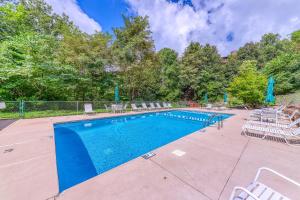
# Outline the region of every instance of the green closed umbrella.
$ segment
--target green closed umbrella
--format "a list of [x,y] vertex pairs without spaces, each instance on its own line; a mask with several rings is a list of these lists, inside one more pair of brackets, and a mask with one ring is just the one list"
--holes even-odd
[[227,103],[228,100],[228,96],[226,92],[224,94],[224,103]]
[[118,103],[120,100],[119,92],[118,83],[115,88],[114,95],[115,99],[115,103]]
[[273,77],[271,76],[268,80],[267,94],[266,98],[266,102],[269,103],[273,103],[275,102],[274,91],[274,87],[275,81]]
[[208,95],[209,94],[205,93],[204,97],[204,101],[207,105],[208,101]]

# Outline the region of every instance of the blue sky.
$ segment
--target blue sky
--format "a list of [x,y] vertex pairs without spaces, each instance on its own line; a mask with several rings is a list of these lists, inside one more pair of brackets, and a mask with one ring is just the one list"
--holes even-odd
[[128,12],[128,4],[125,2],[121,0],[78,0],[78,4],[80,7],[85,13],[96,21],[101,25],[103,31],[107,32],[111,32],[113,27],[119,27],[123,25],[122,14],[128,15],[132,14]]
[[54,11],[59,14],[66,13],[70,18],[82,31],[91,34],[97,31],[112,32],[112,28],[123,26],[122,14],[148,16],[153,39],[157,50],[166,47],[173,48],[181,54],[190,42],[196,41],[202,44],[209,43],[216,46],[221,54],[225,55],[251,41],[259,41],[262,35],[269,32],[278,33],[283,37],[288,37],[291,32],[300,29],[300,0],[197,0],[44,0],[52,6]]

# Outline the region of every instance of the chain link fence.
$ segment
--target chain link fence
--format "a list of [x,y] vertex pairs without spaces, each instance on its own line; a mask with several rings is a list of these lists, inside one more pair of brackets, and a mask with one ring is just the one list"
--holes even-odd
[[[76,115],[85,114],[84,107],[85,104],[92,104],[92,108],[95,113],[103,113],[112,112],[111,105],[116,103],[112,101],[4,101],[0,107],[0,119],[10,119],[27,118],[50,117],[57,116]],[[122,104],[125,108],[122,112],[128,112],[132,110],[131,105],[133,103],[138,107],[142,108],[142,103],[146,103],[149,108],[150,103],[159,103],[163,107],[163,101],[133,101],[135,102],[120,102],[117,104]],[[178,102],[170,102],[173,108],[181,108],[188,107],[188,102],[182,101]]]

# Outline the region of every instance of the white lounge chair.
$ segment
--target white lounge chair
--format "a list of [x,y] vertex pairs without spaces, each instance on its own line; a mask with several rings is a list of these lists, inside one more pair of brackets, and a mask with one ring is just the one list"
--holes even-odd
[[119,113],[117,112],[122,113],[123,111],[123,104],[113,104],[112,103],[111,108],[114,113]]
[[209,110],[212,109],[212,104],[207,104],[205,108]]
[[173,107],[171,103],[167,103],[168,108],[173,108]]
[[161,105],[158,103],[156,103],[156,108],[158,109],[162,109]]
[[254,118],[260,121],[268,121],[268,122],[270,121],[275,122],[277,123],[279,119],[281,119],[284,114],[282,111],[262,111],[258,113],[251,113],[250,116],[252,118]]
[[149,107],[151,110],[155,110],[156,108],[154,104],[155,103],[150,103],[149,105],[151,106]]
[[292,122],[292,121],[294,117],[297,113],[299,114],[300,113],[298,109],[296,109],[291,113],[293,114],[288,115],[290,114],[287,114],[280,116],[280,119],[283,120],[287,120],[291,122]]
[[132,111],[141,111],[142,108],[137,107],[135,104],[131,104]]
[[168,103],[163,102],[163,108],[169,109],[167,108],[169,108],[167,104]]
[[252,116],[264,114],[273,114],[277,113],[278,114],[283,112],[283,110],[287,107],[285,106],[287,105],[283,104],[281,105],[277,108],[273,109],[275,108],[265,108],[253,110],[251,113]]
[[[249,135],[249,131],[251,133],[258,132],[262,137],[262,139],[264,139],[269,136],[272,137],[283,139],[287,144],[298,144],[300,141],[300,127],[296,128],[286,128],[288,129],[277,127],[267,127],[254,125],[247,123],[243,126],[242,130],[242,134],[247,135],[245,136]],[[296,139],[296,143],[295,141]]]
[[287,129],[292,128],[296,125],[300,123],[300,118],[297,119],[288,124],[280,123],[272,123],[257,121],[248,121],[245,123],[255,126],[261,126],[272,127],[283,128]]
[[276,176],[283,179],[288,182],[295,185],[300,188],[300,183],[293,180],[283,175],[276,171],[269,168],[263,167],[261,169],[260,167],[254,179],[247,188],[241,187],[235,187],[232,192],[230,198],[230,200],[290,200],[289,198],[283,195],[277,191],[259,181],[258,180],[262,171],[266,171],[271,173]]
[[146,104],[147,103],[142,103],[142,109],[145,110],[149,110],[149,109]]
[[90,103],[86,103],[88,104],[84,104],[84,110],[85,114],[92,114],[96,112],[94,110],[93,112],[92,104]]
[[5,102],[0,102],[0,109],[5,109],[6,107],[6,106]]
[[111,112],[112,111],[111,107],[110,107],[105,104],[104,105],[107,112]]
[[126,111],[128,104],[127,102],[123,107],[123,112],[127,112]]

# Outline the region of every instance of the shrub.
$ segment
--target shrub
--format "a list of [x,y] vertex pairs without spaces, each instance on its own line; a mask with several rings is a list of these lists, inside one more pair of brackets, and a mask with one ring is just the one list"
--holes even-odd
[[267,77],[256,70],[256,62],[254,61],[244,61],[240,67],[239,66],[239,71],[238,76],[234,78],[232,82],[230,84],[228,90],[229,94],[237,100],[235,101],[240,101],[244,104],[251,107],[256,107],[259,105],[263,104],[265,97],[265,92],[267,85]]

